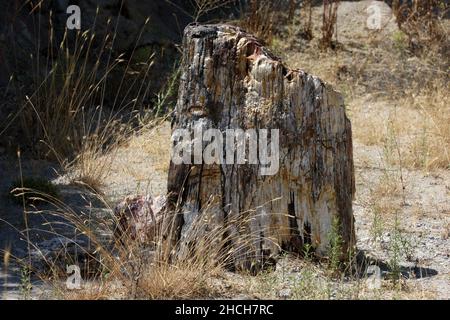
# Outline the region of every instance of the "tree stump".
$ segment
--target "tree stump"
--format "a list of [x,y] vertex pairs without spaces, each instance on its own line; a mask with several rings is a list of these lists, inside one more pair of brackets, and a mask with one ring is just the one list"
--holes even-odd
[[[182,71],[177,103],[172,125],[172,154],[168,177],[169,207],[174,217],[169,234],[174,251],[180,254],[196,242],[189,235],[199,217],[206,217],[201,222],[204,232],[223,225],[226,241],[218,242],[231,256],[231,265],[240,269],[258,268],[277,257],[283,251],[302,253],[306,245],[318,256],[326,256],[329,251],[333,221],[338,221],[338,234],[341,240],[343,253],[354,247],[355,239],[352,203],[354,188],[351,123],[346,116],[342,96],[317,77],[298,70],[289,69],[254,37],[237,27],[225,25],[195,25],[187,26],[184,32]],[[195,136],[199,132],[208,132],[215,128],[222,135],[209,134]],[[257,150],[256,162],[250,152]],[[210,148],[214,141],[219,148]],[[237,151],[230,154],[233,144]],[[256,147],[250,144],[256,137]]]

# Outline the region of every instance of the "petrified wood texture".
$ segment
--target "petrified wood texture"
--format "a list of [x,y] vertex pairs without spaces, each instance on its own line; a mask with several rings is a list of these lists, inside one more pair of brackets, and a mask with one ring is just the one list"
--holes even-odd
[[188,235],[198,217],[205,215],[204,226],[205,232],[214,225],[223,225],[230,240],[223,243],[232,254],[232,263],[235,267],[247,269],[276,257],[281,250],[301,253],[306,244],[310,244],[316,254],[322,257],[328,253],[329,237],[333,219],[337,218],[344,251],[354,246],[355,240],[352,204],[354,189],[351,124],[346,115],[342,97],[329,86],[319,79],[300,70],[291,70],[286,67],[255,38],[238,28],[226,25],[190,25],[184,31],[182,72],[179,94],[172,129],[215,128],[223,132],[227,129],[279,129],[279,169],[274,175],[261,175],[259,164],[176,164],[171,160],[168,178],[169,204],[176,214],[176,219],[170,234],[178,252],[183,252],[183,247],[193,244]]

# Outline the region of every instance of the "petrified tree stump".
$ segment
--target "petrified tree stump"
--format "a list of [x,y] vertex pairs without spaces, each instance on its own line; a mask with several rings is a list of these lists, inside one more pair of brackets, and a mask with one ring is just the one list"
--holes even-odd
[[[224,226],[229,240],[222,244],[232,256],[232,263],[235,267],[248,269],[276,257],[282,250],[301,253],[308,244],[318,256],[326,256],[329,247],[332,222],[337,220],[344,253],[354,246],[355,242],[352,202],[354,191],[351,124],[346,116],[342,97],[329,86],[316,77],[299,70],[289,70],[255,38],[237,27],[225,25],[190,25],[184,31],[182,73],[176,110],[172,124],[173,136],[173,151],[168,178],[169,206],[175,215],[170,235],[177,252],[183,252],[183,247],[195,245],[189,235],[197,218],[207,214],[208,219],[203,220],[205,232],[214,225]],[[235,140],[236,153],[231,154],[225,142],[234,141],[227,136],[231,129],[242,129],[249,145],[239,149],[239,139]],[[208,129],[219,129],[223,136],[207,135],[199,138],[195,135]],[[257,159],[251,156],[251,141],[256,139]],[[212,152],[212,141],[223,145]],[[193,149],[189,152],[180,152],[180,145]],[[187,132],[192,141],[179,138]],[[268,153],[270,162],[266,161]]]

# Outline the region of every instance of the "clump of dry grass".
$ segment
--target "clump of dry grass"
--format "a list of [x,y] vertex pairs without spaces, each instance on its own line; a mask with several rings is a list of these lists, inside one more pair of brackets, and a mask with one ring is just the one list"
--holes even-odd
[[[48,158],[58,161],[62,168],[73,173],[73,181],[86,185],[99,191],[108,172],[114,155],[113,150],[126,139],[133,129],[134,114],[148,95],[149,81],[149,72],[153,63],[153,54],[135,60],[136,46],[128,57],[113,51],[116,36],[115,29],[108,20],[105,30],[114,30],[104,35],[103,39],[98,39],[94,31],[96,27],[95,22],[90,30],[73,32],[66,29],[61,40],[57,40],[50,12],[49,21],[50,28],[45,68],[42,68],[43,62],[40,57],[40,52],[32,56],[31,63],[32,67],[31,84],[28,88],[17,87],[18,96],[22,98],[22,105],[17,113],[18,123],[23,134],[23,143],[41,158]],[[36,11],[42,10],[39,4],[32,9]],[[8,126],[17,125],[11,121]],[[135,44],[140,41],[140,34]],[[127,81],[131,76],[133,81]],[[41,39],[36,40],[40,45]]]
[[263,40],[267,43],[271,43],[273,37],[274,29],[274,25],[275,13],[273,3],[272,1],[265,1],[251,0],[249,4],[249,8],[247,13],[244,13],[244,17],[240,20],[240,26],[248,32]]
[[[37,73],[36,77],[35,92],[29,97],[25,96],[24,108],[20,114],[23,130],[30,141],[43,142],[49,147],[41,156],[62,159],[75,153],[81,152],[89,139],[87,135],[96,135],[100,138],[106,121],[102,113],[105,112],[102,101],[97,108],[92,109],[100,100],[108,73],[124,60],[119,58],[103,70],[101,62],[105,55],[104,48],[100,49],[99,55],[92,67],[90,60],[95,53],[90,52],[95,36],[87,32],[77,35],[76,43],[80,44],[73,48],[68,42],[67,30],[55,56],[48,62],[52,67],[43,80]],[[107,39],[103,45],[107,46]]]
[[[450,133],[448,124],[450,120],[450,111],[446,103],[450,99],[447,91],[440,83],[435,89],[418,93],[412,93],[404,99],[400,100],[392,107],[393,102],[389,102],[391,110],[385,114],[372,115],[375,119],[370,120],[366,118],[367,122],[360,122],[363,127],[355,126],[355,136],[367,145],[379,145],[383,146],[385,158],[389,164],[399,166],[408,169],[418,169],[428,171],[439,169],[448,169],[450,165]],[[368,130],[373,123],[378,123],[372,131]],[[362,119],[358,115],[357,120]]]

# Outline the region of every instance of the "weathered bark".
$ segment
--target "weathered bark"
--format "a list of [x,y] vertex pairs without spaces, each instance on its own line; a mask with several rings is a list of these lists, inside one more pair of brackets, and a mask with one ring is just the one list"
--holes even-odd
[[[176,215],[170,235],[177,247],[175,251],[182,252],[187,243],[194,245],[189,233],[197,217],[208,214],[207,224],[223,226],[230,240],[222,243],[232,255],[232,263],[235,267],[248,269],[276,257],[281,250],[300,253],[308,243],[318,256],[327,255],[330,241],[329,237],[333,219],[338,218],[344,251],[354,246],[355,240],[352,201],[354,190],[351,125],[345,114],[345,109],[342,97],[329,86],[316,77],[299,70],[289,70],[255,38],[238,28],[225,25],[191,25],[186,28],[184,33],[182,74],[177,104],[172,129],[215,128],[223,132],[227,129],[279,129],[279,171],[273,175],[261,175],[259,164],[188,164],[176,165],[171,161],[168,180],[169,202]],[[205,225],[205,230],[211,229],[211,225]]]

